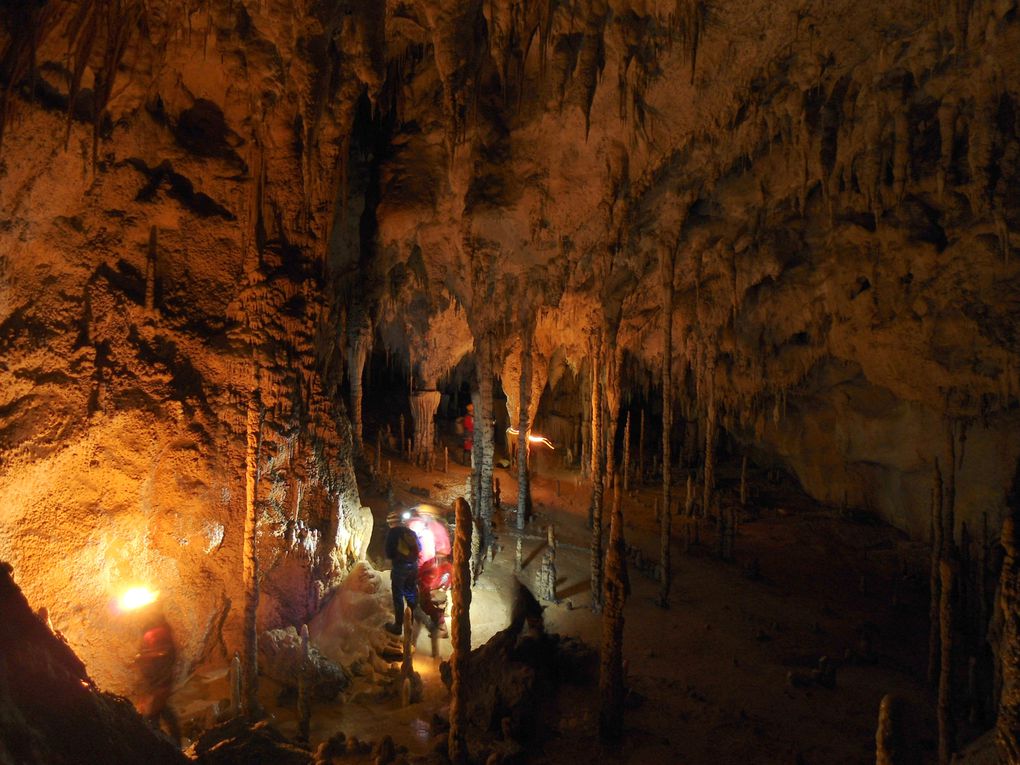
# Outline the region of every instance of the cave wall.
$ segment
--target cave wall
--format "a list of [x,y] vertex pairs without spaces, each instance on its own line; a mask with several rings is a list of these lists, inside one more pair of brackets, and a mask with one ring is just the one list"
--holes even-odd
[[346,353],[366,335],[409,362],[416,384],[427,388],[461,365],[485,336],[513,410],[516,338],[527,329],[551,377],[576,373],[576,413],[583,412],[595,343],[606,343],[602,376],[625,363],[650,397],[662,363],[663,281],[674,281],[674,394],[691,422],[704,417],[711,389],[725,430],[766,460],[782,460],[816,498],[870,509],[913,534],[924,534],[932,463],[946,454],[946,428],[967,429],[958,480],[959,519],[998,525],[1008,468],[1018,455],[1018,208],[1020,28],[1014,0],[867,2],[732,0],[542,0],[530,3],[442,0],[375,3],[218,0],[167,2],[52,0],[40,4],[2,3],[3,142],[0,151],[0,556],[11,560],[29,600],[45,606],[99,681],[116,689],[126,681],[113,654],[125,651],[130,630],[108,604],[114,590],[135,577],[168,587],[167,607],[185,628],[191,661],[234,639],[243,501],[244,408],[256,388],[264,407],[260,545],[267,572],[264,622],[297,621],[362,551],[366,525],[353,477],[350,428],[339,393]]
[[[350,119],[369,67],[354,53],[365,33],[340,11],[298,14],[290,4],[51,2],[34,11],[5,3],[5,129],[2,146],[0,279],[0,559],[12,562],[19,583],[34,606],[43,606],[102,688],[129,694],[138,623],[113,605],[117,594],[135,583],[155,588],[180,643],[181,675],[204,657],[239,646],[246,406],[256,390],[262,405],[258,533],[263,595],[259,618],[265,626],[299,623],[364,552],[372,527],[358,495],[351,459],[351,428],[340,400],[337,341],[346,317],[335,299],[327,240]],[[346,40],[344,61],[335,53],[338,39]]]

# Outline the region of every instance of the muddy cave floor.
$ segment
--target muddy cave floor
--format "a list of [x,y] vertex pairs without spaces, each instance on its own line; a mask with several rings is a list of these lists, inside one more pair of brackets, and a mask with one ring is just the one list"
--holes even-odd
[[[790,486],[753,474],[749,506],[756,511],[742,517],[731,563],[716,559],[714,533],[707,529],[701,544],[684,553],[675,521],[671,607],[665,611],[654,605],[659,584],[631,566],[624,638],[628,685],[639,705],[627,712],[623,745],[606,750],[596,743],[597,710],[591,689],[565,696],[567,709],[557,734],[528,753],[530,762],[563,763],[579,760],[630,763],[862,763],[873,761],[877,713],[882,696],[893,691],[905,698],[916,713],[923,746],[934,756],[934,731],[923,681],[927,636],[927,550],[890,527],[818,505]],[[557,529],[557,594],[561,602],[544,609],[547,631],[579,637],[598,649],[601,620],[590,611],[589,534],[585,527],[591,485],[556,464],[557,457],[539,456],[532,484],[535,517],[525,534],[523,582],[533,588],[545,547],[545,526],[551,522]],[[448,701],[424,631],[418,637],[414,665],[424,681],[424,700],[402,709],[397,698],[380,703],[359,693],[359,678],[340,701],[314,706],[311,728],[312,749],[338,731],[370,742],[388,734],[413,755],[427,752],[433,714]],[[496,528],[500,549],[472,593],[472,646],[477,647],[507,625],[514,588],[514,537],[501,521]],[[401,507],[428,501],[443,507],[468,491],[469,469],[452,461],[448,473],[425,471],[384,452],[391,461],[395,499]],[[654,508],[659,486],[650,482],[623,495],[627,542],[657,561],[658,529]],[[173,697],[183,719],[227,695],[226,667],[202,667]],[[385,481],[364,480],[360,490],[376,521],[368,557],[377,568],[389,568],[381,555],[387,509]],[[277,704],[278,686],[263,678],[261,700],[284,735],[297,735],[295,708]],[[840,664],[835,688],[791,684],[789,673],[809,673],[824,655]],[[509,470],[496,468],[508,519],[516,498],[516,480]],[[736,492],[737,466],[721,464],[719,490]],[[873,660],[860,659],[863,635],[870,636]],[[442,659],[450,655],[450,640],[441,640]],[[429,500],[409,491],[428,488]],[[755,560],[761,576],[749,575]]]

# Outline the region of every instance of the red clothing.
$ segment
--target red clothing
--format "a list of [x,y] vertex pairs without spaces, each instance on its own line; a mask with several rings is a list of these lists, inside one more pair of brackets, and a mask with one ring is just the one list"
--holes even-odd
[[463,419],[463,425],[465,438],[464,443],[464,449],[469,452],[473,447],[473,430],[474,432],[473,416],[471,413],[467,413]]

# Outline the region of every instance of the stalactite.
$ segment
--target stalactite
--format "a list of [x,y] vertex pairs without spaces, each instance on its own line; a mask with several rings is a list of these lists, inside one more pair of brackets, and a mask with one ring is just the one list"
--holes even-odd
[[4,10],[11,14],[7,21],[7,30],[18,30],[17,34],[11,35],[7,45],[0,53],[0,61],[4,62],[5,72],[5,81],[0,83],[1,94],[0,99],[0,151],[2,149],[5,132],[13,111],[13,103],[12,98],[27,76],[33,76],[36,69],[36,53],[43,36],[49,27],[52,14],[56,12],[56,3],[14,3]]
[[603,740],[618,740],[622,734],[625,692],[623,665],[623,648],[624,610],[628,590],[626,566],[626,545],[624,536],[620,488],[618,482],[615,489],[608,546],[606,553],[606,572],[604,585],[599,687],[600,691],[599,732]]
[[953,664],[955,657],[954,635],[956,584],[958,577],[958,566],[952,552],[940,562],[941,593],[940,608],[940,632],[941,654],[937,709],[938,733],[938,752],[940,765],[949,765],[955,746],[955,736],[953,680]]
[[258,572],[256,548],[257,498],[257,478],[262,419],[262,409],[257,387],[251,393],[247,406],[246,507],[243,546],[244,631],[243,636],[242,706],[244,716],[253,721],[259,713],[258,699],[257,630],[256,618],[259,596]]
[[675,31],[681,39],[684,54],[690,60],[691,66],[690,83],[694,82],[698,52],[704,32],[708,11],[708,5],[706,0],[676,0],[673,18],[673,24]]
[[625,416],[624,437],[623,460],[623,488],[624,492],[629,492],[630,460],[630,418],[629,413]]
[[464,737],[466,723],[467,701],[464,680],[471,643],[470,606],[471,600],[470,552],[471,546],[471,511],[464,499],[460,496],[455,502],[456,533],[453,552],[454,562],[451,617],[453,629],[451,634],[452,652],[450,661],[451,677],[450,727],[448,742],[449,758],[454,765],[462,765],[468,761]]
[[937,456],[934,462],[934,484],[931,495],[930,538],[931,542],[930,559],[930,595],[929,618],[928,663],[928,683],[933,688],[937,688],[938,679],[940,649],[939,644],[940,627],[939,622],[939,604],[941,600],[941,581],[939,572],[943,551],[943,482]]
[[664,512],[660,513],[660,584],[658,604],[661,608],[668,608],[671,585],[671,559],[672,527],[671,509],[672,475],[671,439],[673,423],[673,390],[672,373],[673,343],[672,334],[676,251],[674,247],[661,254],[661,273],[663,301],[662,323],[663,339],[662,384],[663,422],[662,444],[663,474],[662,491]]
[[1001,762],[1016,765],[1020,762],[1020,461],[1018,461],[1006,501],[1007,509],[1001,533],[1001,542],[1005,555],[999,581],[998,605],[1002,618],[1002,633],[999,651],[1001,685],[996,726],[996,743]]
[[360,452],[363,447],[363,416],[362,407],[363,389],[362,382],[366,361],[370,348],[372,336],[372,329],[366,317],[353,322],[348,327],[347,371],[349,394],[350,417],[352,428],[353,444],[356,451]]
[[645,431],[645,411],[643,407],[640,413],[639,428],[638,451],[637,482],[640,486],[644,483],[645,467],[644,453]]

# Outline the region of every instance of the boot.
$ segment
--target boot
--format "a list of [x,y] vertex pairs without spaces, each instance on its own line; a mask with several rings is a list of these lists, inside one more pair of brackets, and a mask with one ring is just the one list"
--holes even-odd
[[427,614],[423,611],[420,605],[416,605],[413,611],[413,615],[421,624],[425,626],[431,636],[436,631],[437,626],[434,620]]

